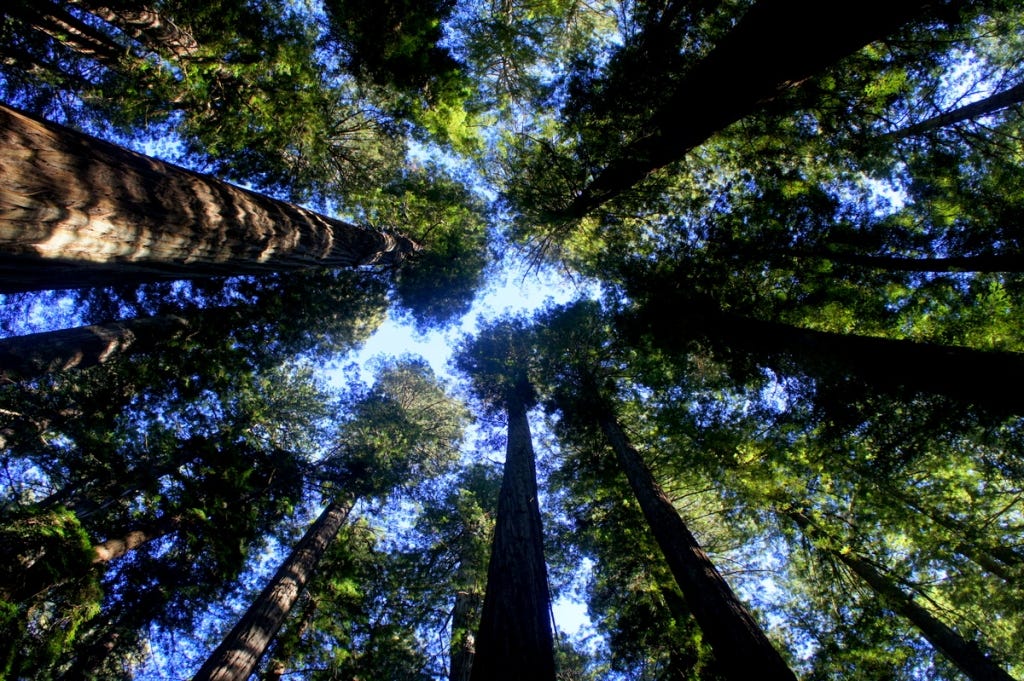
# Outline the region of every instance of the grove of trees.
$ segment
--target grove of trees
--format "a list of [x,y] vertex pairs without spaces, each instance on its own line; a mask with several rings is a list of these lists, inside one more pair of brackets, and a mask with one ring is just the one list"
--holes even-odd
[[[1024,679],[1024,170],[1024,4],[1010,0],[898,0],[831,3],[771,0],[206,0],[8,0],[0,19],[0,679],[348,679],[506,681],[826,679]],[[352,358],[387,320],[447,346],[445,371],[403,351],[357,366]],[[513,314],[490,294],[513,271],[519,288],[557,280],[548,303]],[[588,619],[576,629],[554,605],[560,598],[584,605]]]

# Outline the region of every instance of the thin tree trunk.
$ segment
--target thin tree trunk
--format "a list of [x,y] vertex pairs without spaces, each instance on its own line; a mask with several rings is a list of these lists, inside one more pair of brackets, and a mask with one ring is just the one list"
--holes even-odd
[[981,650],[975,642],[968,641],[921,606],[896,583],[884,575],[869,562],[851,551],[844,551],[833,548],[829,543],[830,539],[825,531],[818,527],[806,513],[797,509],[789,509],[786,513],[810,539],[818,539],[815,546],[841,562],[862,579],[895,611],[913,623],[929,643],[952,662],[962,672],[974,681],[1015,681],[1004,669]]
[[245,681],[252,674],[304,588],[313,575],[322,557],[345,523],[353,502],[347,499],[331,502],[294,548],[290,555],[236,625],[193,677],[193,681]]
[[475,561],[469,556],[471,542],[465,541],[455,581],[457,588],[451,619],[452,638],[450,652],[450,664],[449,681],[470,681],[476,647],[475,626],[481,602],[482,593],[476,585],[479,572],[479,561]]
[[722,41],[681,79],[662,108],[655,112],[644,126],[645,133],[623,148],[574,199],[561,217],[578,219],[611,198],[635,185],[655,170],[680,159],[714,134],[773,100],[848,55],[894,31],[928,7],[924,0],[864,0],[860,2],[824,3],[814,0],[761,0],[755,3]]
[[616,454],[656,540],[689,607],[712,649],[721,671],[726,678],[743,681],[755,678],[795,680],[795,676],[746,608],[735,595],[690,531],[610,411],[604,408],[596,415],[600,427]]
[[169,280],[213,276],[248,275],[316,267],[348,267],[397,262],[419,247],[409,239],[342,222],[127,150],[52,123],[40,121],[0,105],[0,174],[5,179],[0,189],[0,293],[110,285],[130,281]]
[[508,430],[506,457],[488,573],[488,578],[471,677],[475,681],[553,681],[555,677],[553,638],[550,617],[550,600],[543,549],[543,535],[539,508],[534,455],[525,404],[514,394],[507,402]]
[[805,251],[778,251],[776,255],[801,259],[808,258],[827,260],[832,262],[896,272],[931,272],[935,273],[954,272],[1024,272],[1024,254],[999,254],[945,257],[913,257],[881,256],[839,252],[822,249]]
[[111,25],[116,27],[151,51],[166,55],[184,62],[198,53],[199,45],[193,36],[153,8],[143,5],[115,2],[104,3],[91,0],[68,0]]
[[975,119],[996,112],[1024,101],[1024,82],[1006,90],[947,112],[932,117],[888,134],[884,137],[899,139],[918,135],[962,122]]
[[282,637],[276,637],[271,653],[270,660],[263,675],[263,681],[280,681],[287,670],[287,663],[292,657],[294,645],[299,643],[304,634],[308,630],[317,611],[318,603],[313,599],[307,596],[298,619],[298,624],[294,633],[288,634],[286,638],[290,645],[282,645]]
[[87,517],[91,514],[137,492],[145,486],[156,481],[203,456],[203,450],[190,442],[184,446],[178,447],[173,455],[163,460],[155,461],[144,458],[135,461],[131,469],[123,471],[118,471],[116,475],[95,477],[87,481],[68,485],[42,500],[35,505],[38,510],[45,511],[51,510],[59,505],[74,513],[80,519]]
[[131,551],[148,542],[178,531],[185,523],[184,516],[179,514],[163,516],[151,522],[137,526],[121,535],[109,538],[93,547],[95,555],[92,561],[94,565],[107,564],[122,557]]
[[1024,557],[1012,548],[991,542],[979,542],[978,531],[944,513],[922,506],[918,501],[902,490],[888,484],[881,483],[869,472],[859,471],[864,478],[879,486],[883,495],[897,499],[910,509],[949,531],[954,536],[960,539],[952,549],[982,568],[1011,584],[1016,584],[1020,580],[1019,570],[1024,564]]
[[185,319],[172,315],[165,315],[23,335],[0,340],[0,383],[36,378],[44,374],[96,366],[130,353],[147,351],[188,331],[192,327]]

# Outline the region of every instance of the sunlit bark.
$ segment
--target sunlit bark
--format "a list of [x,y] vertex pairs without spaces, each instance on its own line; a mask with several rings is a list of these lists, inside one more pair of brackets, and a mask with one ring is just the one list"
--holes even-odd
[[38,120],[0,106],[0,174],[5,179],[0,189],[0,292],[74,288],[144,281],[261,273],[317,267],[352,267],[396,262],[419,247],[409,239],[353,225],[162,162],[48,122]]

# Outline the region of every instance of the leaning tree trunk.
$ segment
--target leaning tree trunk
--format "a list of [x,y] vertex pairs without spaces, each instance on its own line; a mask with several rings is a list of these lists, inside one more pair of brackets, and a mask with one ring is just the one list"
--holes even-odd
[[543,537],[536,479],[535,461],[525,404],[518,395],[511,395],[507,401],[508,433],[505,465],[500,493],[486,589],[471,677],[475,681],[553,681],[555,677],[549,594],[543,548]]
[[94,556],[92,561],[94,565],[104,565],[120,558],[139,547],[151,541],[179,531],[186,524],[186,517],[180,513],[162,516],[154,520],[133,527],[122,534],[109,537],[93,547]]
[[610,410],[606,407],[598,412],[597,419],[601,429],[615,453],[657,542],[693,615],[714,652],[716,661],[725,677],[737,681],[752,679],[775,679],[795,681],[795,676],[746,608],[739,600],[691,533],[668,497],[658,484]]
[[834,548],[828,535],[801,509],[789,509],[786,513],[809,538],[815,541],[815,547],[841,562],[862,579],[895,611],[913,623],[928,642],[948,659],[969,678],[975,681],[1015,681],[1007,672],[980,649],[976,643],[965,639],[919,604],[892,580],[884,575],[868,561],[849,550]]
[[0,383],[36,378],[44,374],[91,367],[131,353],[148,351],[179,336],[191,328],[189,321],[174,315],[163,315],[24,335],[0,340]]
[[239,621],[193,677],[193,681],[244,681],[252,674],[304,588],[315,572],[317,565],[345,522],[353,502],[347,499],[331,502],[294,548],[291,554]]
[[929,5],[922,0],[869,0],[823,3],[816,0],[761,0],[753,5],[723,40],[672,87],[666,102],[642,127],[649,132],[624,147],[577,196],[564,212],[565,218],[579,218],[621,192],[627,190],[655,170],[681,158],[711,136],[858,49],[893,32]]
[[182,61],[195,57],[199,51],[199,45],[193,36],[155,9],[144,5],[117,1],[107,2],[92,0],[69,0],[95,16],[116,27],[152,51]]
[[922,134],[958,123],[979,118],[996,112],[1024,101],[1024,83],[1020,83],[1015,86],[982,99],[935,116],[892,132],[884,137],[899,139]]
[[688,301],[685,294],[677,295],[663,289],[631,314],[620,319],[624,333],[635,335],[649,334],[656,345],[673,352],[685,350],[691,340],[707,340],[715,347],[747,354],[756,361],[783,373],[799,371],[820,381],[822,385],[839,384],[848,396],[858,389],[904,397],[916,394],[941,395],[951,400],[975,405],[999,413],[1021,413],[1024,409],[1024,393],[992,391],[993,380],[1009,385],[1024,384],[1024,353],[978,349],[907,340],[828,332],[748,317],[719,309],[713,301]]
[[249,275],[317,267],[347,267],[396,262],[419,247],[411,240],[346,223],[127,150],[117,146],[0,106],[0,228],[0,293],[35,290],[61,289],[214,276]]
[[128,55],[125,49],[107,35],[79,19],[57,3],[46,0],[14,0],[4,9],[12,16],[18,19],[28,28],[41,32],[72,50],[92,59],[112,70],[118,70],[123,66],[123,62]]

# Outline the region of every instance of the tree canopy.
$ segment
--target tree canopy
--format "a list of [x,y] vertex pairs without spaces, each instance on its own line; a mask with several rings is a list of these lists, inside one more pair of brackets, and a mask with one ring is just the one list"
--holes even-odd
[[[0,679],[196,678],[581,679],[1024,679],[1024,399],[1024,36],[1024,7],[1009,0],[814,2],[810,0],[433,0],[245,0],[10,0],[0,12],[0,530]],[[446,368],[397,349],[360,367],[354,354],[380,329],[404,324],[450,357]],[[555,279],[551,301],[514,313],[493,293]],[[566,634],[558,599],[585,605],[586,623]]]

